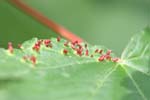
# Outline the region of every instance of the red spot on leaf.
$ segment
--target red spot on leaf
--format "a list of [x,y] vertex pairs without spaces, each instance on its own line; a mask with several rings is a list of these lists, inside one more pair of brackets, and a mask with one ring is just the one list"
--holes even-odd
[[64,55],[68,54],[68,50],[64,49],[63,52],[63,54],[66,54]]
[[105,59],[105,55],[101,55],[98,60],[101,61],[103,61]]
[[113,58],[112,60],[113,62],[117,62],[121,59],[117,58]]
[[47,48],[51,43],[52,42],[48,39],[44,40],[44,43]]
[[28,60],[28,57],[27,56],[23,56],[24,61],[25,60]]
[[69,43],[68,41],[64,43],[64,47],[65,45],[67,47]]
[[95,53],[98,53],[99,51],[99,49],[97,49],[96,48]]
[[13,53],[13,49],[14,50],[11,42],[9,42],[8,45],[8,49],[10,53]]
[[35,45],[31,48],[37,52],[39,52],[40,48],[41,47],[35,44]]
[[76,51],[77,55],[82,56],[82,49],[76,49]]
[[77,50],[76,49],[74,45],[71,45],[71,47],[73,50]]
[[30,61],[34,64],[36,64],[36,57],[35,56],[31,56],[30,59]]
[[73,43],[72,41],[72,45],[74,45],[74,46],[78,44],[78,41],[74,41]]
[[82,46],[79,44],[77,44],[80,50],[81,48],[82,50]]
[[106,55],[110,55],[112,51],[110,50],[108,50],[106,54]]
[[38,40],[37,42],[40,46],[42,44],[43,40]]
[[86,57],[87,56],[89,56],[89,51],[87,49],[85,52]]
[[89,56],[92,58],[93,58],[93,55]]
[[78,44],[78,41],[77,40],[73,43]]
[[60,42],[61,38],[59,37],[57,37],[57,42]]
[[85,44],[85,48],[87,48],[87,44]]
[[109,55],[105,55],[105,57],[107,60],[111,60],[111,56]]
[[21,44],[20,44],[18,44],[18,48],[20,48],[21,50],[22,46]]
[[99,50],[99,53],[102,54],[103,50]]

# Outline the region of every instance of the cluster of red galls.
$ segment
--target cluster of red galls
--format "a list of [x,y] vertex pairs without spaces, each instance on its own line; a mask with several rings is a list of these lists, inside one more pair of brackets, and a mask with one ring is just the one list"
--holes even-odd
[[[40,50],[41,45],[43,44],[47,47],[48,47],[52,48],[52,44],[50,39],[46,39],[44,40],[39,40],[34,44],[35,45],[31,48],[37,52],[41,51]],[[23,59],[26,61],[30,61],[34,64],[36,64],[37,60],[37,59],[34,55],[28,56],[30,55],[27,55],[23,56]],[[8,50],[11,54],[15,51],[14,50],[13,46],[11,42],[9,42],[8,45]],[[58,37],[57,40],[57,42],[60,42],[60,37]],[[22,48],[21,44],[18,44],[18,47],[21,48]]]
[[[86,49],[85,54],[87,56],[89,56],[89,52],[87,48],[87,44],[85,44],[85,47],[83,48],[81,44],[79,43],[77,42],[79,41],[74,41],[76,42],[72,42],[70,47],[75,51],[77,55],[81,56],[84,55],[84,49],[85,48]],[[63,52],[65,55],[68,54],[69,51],[66,49],[64,49]],[[69,45],[68,46],[69,42],[68,41],[64,43],[64,46],[68,47]]]
[[[76,54],[81,57],[81,56],[85,55],[86,56],[90,56],[92,58],[95,56],[92,54],[90,55],[89,52],[87,44],[86,44],[83,46],[77,41],[71,43],[67,41],[67,42],[64,43],[64,46],[67,47],[71,47],[73,51],[75,51]],[[110,50],[107,51],[106,54],[103,54],[103,50],[102,50],[97,49],[93,52],[96,53],[100,54],[100,58],[99,56],[98,61],[102,61],[107,60],[115,62],[118,62],[119,60],[119,58],[112,58],[111,55],[112,51]],[[37,52],[41,51],[40,50],[41,45],[43,45],[44,43],[45,47],[47,47],[52,48],[52,44],[50,39],[47,39],[43,40],[39,40],[34,44],[35,45],[31,48]],[[23,56],[23,59],[27,61],[30,61],[34,64],[36,64],[37,60],[36,62],[37,58],[33,55],[31,56]],[[8,45],[8,49],[10,53],[13,53],[14,49],[13,51],[13,47],[11,42],[9,42]],[[63,54],[66,55],[70,52],[66,49],[63,49]],[[57,42],[60,42],[61,38],[59,36],[57,39]],[[21,46],[19,43],[18,47],[21,48]]]
[[102,55],[97,59],[100,61],[107,60],[115,62],[118,62],[119,60],[119,58],[112,58],[111,56],[111,52],[113,51],[109,50],[105,53],[107,54],[103,54],[102,53],[102,50],[100,50],[99,53],[102,54]]
[[[33,56],[28,56],[30,55],[26,56],[23,56],[23,59],[27,61],[30,61],[34,64],[36,64],[36,57],[32,55]],[[8,45],[8,50],[11,54],[12,52],[13,54],[14,50],[13,46],[11,42],[9,42]],[[18,47],[21,48],[21,44],[18,44]]]
[[[80,43],[77,42],[79,41],[74,41],[76,42],[72,42],[70,47],[75,51],[77,55],[81,56],[85,55],[86,56],[90,56],[92,58],[95,56],[93,54],[89,55],[89,51],[87,47],[87,45],[86,43],[83,47]],[[96,53],[100,54],[100,58],[99,56],[98,61],[102,61],[107,60],[115,62],[118,62],[119,60],[119,58],[112,58],[111,55],[112,51],[110,50],[107,51],[106,54],[103,54],[103,50],[99,49],[101,50],[97,49],[96,49],[94,53]],[[66,56],[67,55],[69,51],[66,49],[64,49],[63,52]],[[70,42],[66,42],[65,41],[64,46],[68,46],[68,43]]]

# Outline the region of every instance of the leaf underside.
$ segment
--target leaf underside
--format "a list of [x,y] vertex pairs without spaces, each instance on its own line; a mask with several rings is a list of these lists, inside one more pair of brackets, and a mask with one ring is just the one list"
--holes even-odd
[[[99,57],[107,53],[108,49],[102,46],[91,46],[89,43],[87,47],[85,47],[85,43],[80,44],[84,50],[81,56],[75,51],[77,50],[72,49],[72,43],[70,43],[66,46],[63,44],[68,42],[62,38],[59,42],[54,38],[50,39],[51,43],[50,47],[45,46],[44,43],[40,46],[40,50],[33,50],[34,45],[39,41],[37,38],[27,41],[23,43],[21,49],[14,49],[12,54],[9,50],[0,49],[0,100],[32,100],[34,99],[39,100],[43,99],[44,100],[150,100],[150,86],[149,88],[150,81],[150,75],[149,71],[150,63],[150,29],[147,28],[145,31],[140,34],[135,35],[131,40],[128,45],[123,52],[121,57],[119,61],[115,62],[111,60],[98,61]],[[95,53],[95,49],[103,50],[102,54]],[[111,57],[115,59],[115,55],[112,52]],[[34,56],[36,60],[35,62],[30,58]],[[63,50],[67,50],[68,52],[64,54]],[[88,55],[86,55],[86,50],[88,50]]]

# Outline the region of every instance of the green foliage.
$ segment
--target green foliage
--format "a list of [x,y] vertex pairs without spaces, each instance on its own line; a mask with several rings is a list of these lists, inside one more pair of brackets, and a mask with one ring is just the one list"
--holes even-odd
[[[109,50],[102,46],[92,46],[88,43],[89,56],[85,56],[85,53],[82,56],[77,55],[75,51],[71,47],[71,42],[67,47],[63,44],[67,41],[62,39],[59,43],[55,38],[51,38],[51,47],[47,47],[42,44],[39,51],[33,50],[34,45],[39,41],[35,38],[26,42],[22,44],[22,49],[15,49],[11,54],[9,50],[1,49],[0,50],[0,100],[42,100],[40,99],[47,100],[150,100],[150,94],[149,96],[150,88],[149,86],[150,82],[150,75],[149,71],[150,63],[150,30],[146,29],[142,34],[138,34],[133,37],[129,43],[127,47],[122,54],[121,58],[118,62],[114,62],[110,60],[98,61],[98,59],[101,54],[94,53],[97,48],[104,50],[103,55]],[[36,63],[33,63],[31,59],[25,59],[25,56],[36,56]],[[64,49],[68,50],[67,54],[62,53]],[[84,53],[86,49],[84,46],[84,42],[82,45]],[[114,59],[115,55],[110,54]],[[94,57],[90,57],[91,53]]]

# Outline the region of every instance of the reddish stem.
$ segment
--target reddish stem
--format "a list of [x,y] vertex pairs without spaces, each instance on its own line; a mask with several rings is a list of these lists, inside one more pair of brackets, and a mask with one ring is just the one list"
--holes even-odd
[[10,0],[11,2],[11,3],[15,4],[15,5],[26,13],[31,16],[44,25],[51,29],[55,32],[58,33],[58,34],[72,42],[76,41],[80,42],[84,41],[82,39],[66,29],[60,25],[59,25],[53,21],[49,19],[39,12],[30,7],[26,4],[20,0]]

